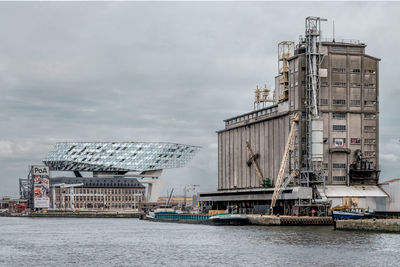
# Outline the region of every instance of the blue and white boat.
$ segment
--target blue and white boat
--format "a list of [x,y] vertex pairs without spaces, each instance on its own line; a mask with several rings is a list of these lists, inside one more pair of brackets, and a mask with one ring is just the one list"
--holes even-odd
[[354,219],[360,219],[364,218],[364,213],[355,212],[349,211],[344,211],[334,210],[332,211],[333,219],[336,220]]

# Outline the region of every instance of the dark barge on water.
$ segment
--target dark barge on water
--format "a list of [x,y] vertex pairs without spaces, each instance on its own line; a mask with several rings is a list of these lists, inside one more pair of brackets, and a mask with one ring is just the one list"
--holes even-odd
[[178,213],[174,212],[150,212],[144,219],[161,222],[189,223],[196,224],[219,225],[244,225],[249,224],[248,220],[246,215],[238,214],[230,214],[230,213],[214,215],[213,216],[205,214]]

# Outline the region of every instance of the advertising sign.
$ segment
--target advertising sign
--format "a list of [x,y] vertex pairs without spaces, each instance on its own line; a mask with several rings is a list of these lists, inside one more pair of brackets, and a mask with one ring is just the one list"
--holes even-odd
[[50,179],[50,174],[49,167],[45,166],[32,166],[32,171],[34,190],[34,208],[42,208],[47,209],[49,208],[50,200],[50,185],[49,187]]

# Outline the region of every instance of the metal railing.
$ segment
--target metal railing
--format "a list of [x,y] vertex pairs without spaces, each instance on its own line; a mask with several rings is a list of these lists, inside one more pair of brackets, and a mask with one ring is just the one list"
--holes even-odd
[[327,42],[344,43],[356,44],[359,45],[364,43],[360,42],[360,40],[350,39],[337,39],[333,40],[332,38],[321,38],[321,42]]

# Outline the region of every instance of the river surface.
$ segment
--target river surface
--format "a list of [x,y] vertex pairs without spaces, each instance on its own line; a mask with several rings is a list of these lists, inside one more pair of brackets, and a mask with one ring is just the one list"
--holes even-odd
[[152,222],[135,219],[91,218],[12,218],[0,217],[0,266],[147,266],[311,266],[400,266],[400,234],[396,234],[334,231],[330,226],[277,227],[257,226],[215,226]]

